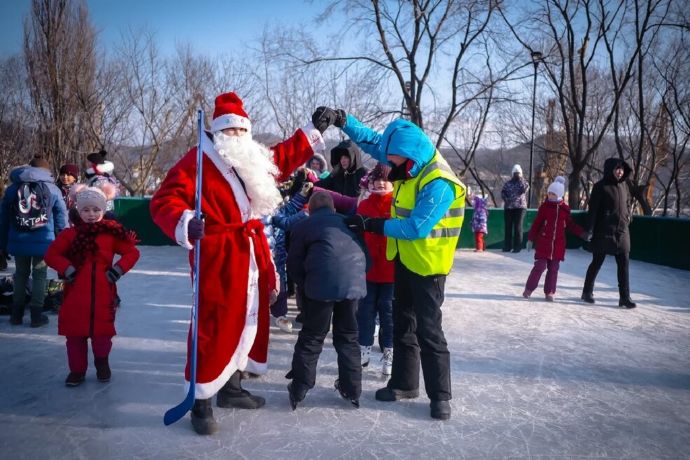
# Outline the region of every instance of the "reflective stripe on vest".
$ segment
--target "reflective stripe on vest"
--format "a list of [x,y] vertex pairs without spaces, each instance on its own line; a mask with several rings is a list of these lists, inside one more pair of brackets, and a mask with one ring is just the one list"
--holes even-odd
[[441,178],[445,179],[452,183],[456,197],[448,210],[432,229],[426,237],[413,240],[408,240],[388,238],[387,247],[387,258],[392,261],[398,253],[402,263],[410,270],[423,276],[449,273],[452,267],[454,256],[464,217],[466,187],[455,175],[445,160],[437,151],[431,160],[416,177],[394,183],[394,200],[392,204],[391,218],[407,218],[411,216],[419,190],[432,181]]

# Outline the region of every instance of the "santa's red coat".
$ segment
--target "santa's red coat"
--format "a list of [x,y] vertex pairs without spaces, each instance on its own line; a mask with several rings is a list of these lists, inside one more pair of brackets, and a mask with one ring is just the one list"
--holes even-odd
[[[269,328],[269,291],[275,287],[275,273],[268,244],[259,220],[254,219],[244,222],[235,192],[231,186],[233,170],[220,158],[209,139],[204,138],[202,201],[201,208],[205,216],[205,237],[201,240],[197,370],[196,398],[201,399],[213,396],[237,369],[261,373],[266,372]],[[189,249],[193,247],[186,239],[186,224],[193,214],[196,176],[196,148],[192,148],[169,172],[151,201],[150,210],[154,221],[168,236]],[[312,126],[296,132],[289,140],[272,147],[273,159],[282,174],[277,180],[283,180],[313,155],[312,145],[322,145],[323,141],[319,133]],[[190,377],[189,360],[191,329],[188,338],[188,355],[185,377],[189,383]],[[194,250],[189,252],[189,264],[193,266]],[[258,300],[255,294],[258,282]]]
[[[116,333],[114,324],[115,314],[116,287],[106,279],[106,271],[111,268],[115,254],[122,255],[116,263],[124,273],[128,272],[138,260],[140,254],[133,241],[126,241],[119,239],[108,233],[101,233],[96,237],[97,253],[87,256],[76,272],[74,281],[64,284],[63,298],[58,317],[58,335],[83,337],[104,336],[113,337]],[[76,229],[72,227],[60,232],[49,247],[44,257],[46,264],[62,275],[70,265],[77,265],[68,258],[68,252],[77,234]]]
[[534,242],[535,254],[535,259],[564,260],[566,246],[565,229],[580,237],[585,231],[572,220],[570,209],[567,204],[562,201],[554,202],[546,200],[540,206],[538,210],[537,215],[528,233],[528,239]]

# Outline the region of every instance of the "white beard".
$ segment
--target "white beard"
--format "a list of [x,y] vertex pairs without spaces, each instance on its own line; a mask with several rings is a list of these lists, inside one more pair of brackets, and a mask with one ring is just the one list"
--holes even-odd
[[226,164],[234,168],[244,184],[251,208],[250,218],[255,219],[271,215],[282,202],[280,193],[276,185],[275,178],[280,172],[272,160],[272,152],[262,145],[254,141],[249,134],[238,136],[229,136],[217,131],[214,135],[214,147]]

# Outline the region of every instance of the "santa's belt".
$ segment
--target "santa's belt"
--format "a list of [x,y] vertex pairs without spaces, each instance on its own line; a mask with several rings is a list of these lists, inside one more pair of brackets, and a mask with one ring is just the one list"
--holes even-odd
[[204,228],[204,233],[207,235],[211,235],[234,232],[237,231],[242,231],[246,236],[251,238],[254,235],[259,235],[263,232],[264,226],[260,220],[253,219],[241,224],[206,224]]
[[226,233],[238,231],[242,231],[247,238],[254,240],[254,246],[256,261],[260,271],[264,271],[269,269],[273,270],[273,266],[270,261],[271,259],[267,244],[261,244],[259,239],[263,234],[264,226],[260,220],[253,219],[241,224],[211,224],[205,226],[205,234],[210,235]]

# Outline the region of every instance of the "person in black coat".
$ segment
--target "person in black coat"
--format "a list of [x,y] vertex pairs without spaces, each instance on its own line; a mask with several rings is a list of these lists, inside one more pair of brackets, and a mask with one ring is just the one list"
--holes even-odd
[[286,377],[293,380],[288,386],[290,403],[293,411],[315,384],[317,362],[333,316],[333,343],[338,356],[338,379],[334,383],[341,396],[358,408],[361,391],[361,367],[356,314],[358,300],[366,295],[366,257],[363,242],[347,228],[343,216],[335,213],[332,197],[324,192],[315,192],[309,200],[310,217],[296,224],[291,231],[287,268],[303,295],[303,325],[295,345],[291,370]]
[[602,265],[606,255],[614,255],[616,260],[619,291],[619,306],[627,308],[635,308],[636,304],[630,299],[629,278],[629,266],[630,236],[628,228],[631,218],[631,204],[633,196],[643,204],[644,200],[637,189],[627,182],[632,168],[624,161],[615,157],[605,159],[604,168],[604,177],[593,186],[589,202],[588,229],[591,240],[588,247],[594,255],[588,268],[581,298],[588,303],[594,303],[593,291],[595,279]]
[[366,168],[361,166],[361,156],[358,148],[352,141],[348,140],[342,142],[332,149],[330,161],[333,169],[330,175],[320,181],[315,185],[322,188],[340,193],[340,194],[352,197],[358,197],[360,192],[360,181],[367,172]]

